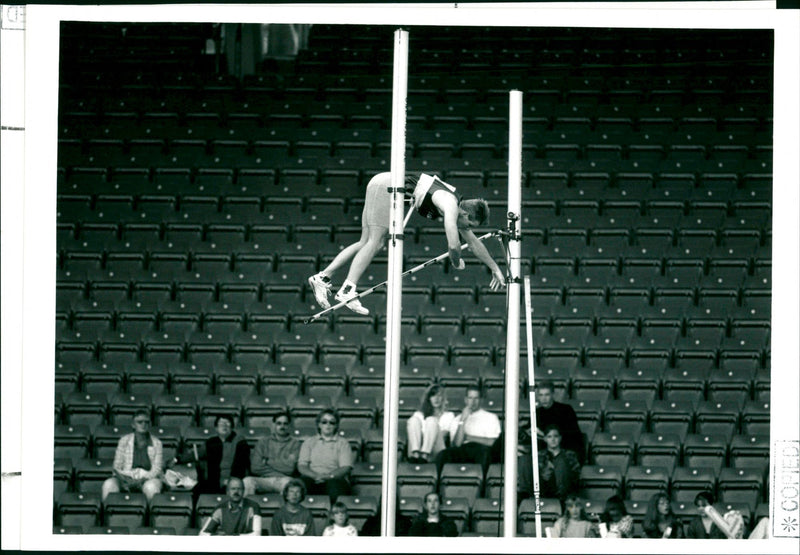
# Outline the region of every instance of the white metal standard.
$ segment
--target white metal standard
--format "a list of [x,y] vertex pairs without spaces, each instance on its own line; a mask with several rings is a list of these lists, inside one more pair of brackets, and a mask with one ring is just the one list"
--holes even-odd
[[391,159],[391,197],[387,291],[387,325],[385,367],[383,454],[382,461],[381,532],[383,536],[395,536],[395,527],[398,426],[401,313],[402,291],[403,221],[405,173],[406,114],[408,65],[408,32],[398,28],[394,34],[393,97]]
[[520,261],[521,249],[521,177],[522,131],[522,91],[512,90],[509,94],[509,120],[508,203],[508,255],[509,265],[507,282],[507,326],[505,384],[504,501],[504,537],[512,537],[516,536],[517,520],[517,461],[519,397],[519,340],[521,265]]
[[530,276],[525,276],[524,280],[525,292],[526,334],[526,340],[528,356],[528,381],[530,389],[530,401],[529,405],[530,414],[531,430],[533,482],[533,491],[535,503],[535,525],[536,537],[542,538],[540,494],[538,459],[538,449],[537,428],[534,387],[535,387],[534,375],[533,344],[533,338],[531,316],[531,297]]

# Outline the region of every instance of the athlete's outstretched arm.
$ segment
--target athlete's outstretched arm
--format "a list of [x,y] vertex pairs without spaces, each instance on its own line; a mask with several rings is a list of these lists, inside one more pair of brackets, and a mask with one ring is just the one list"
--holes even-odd
[[490,254],[481,240],[477,238],[473,232],[469,229],[460,229],[459,232],[472,251],[480,261],[484,263],[490,270],[493,276],[490,285],[492,290],[496,290],[506,285],[505,278],[499,267]]
[[454,267],[461,269],[464,267],[461,258],[461,242],[459,236],[458,220],[459,214],[458,205],[454,196],[443,191],[437,191],[431,199],[443,215],[443,221],[449,252],[450,260]]

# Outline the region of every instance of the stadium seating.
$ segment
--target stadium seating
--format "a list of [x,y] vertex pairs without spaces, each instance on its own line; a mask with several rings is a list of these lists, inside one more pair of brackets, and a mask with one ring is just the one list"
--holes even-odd
[[[259,65],[255,75],[232,76],[200,52],[219,37],[218,25],[68,23],[62,28],[57,209],[56,365],[54,501],[56,533],[196,533],[207,507],[194,507],[185,492],[160,494],[148,514],[117,500],[102,508],[93,498],[132,410],[150,410],[168,453],[206,438],[217,413],[232,413],[251,443],[283,408],[292,409],[301,436],[323,404],[334,406],[357,457],[351,515],[359,523],[377,510],[383,437],[386,291],[377,290],[365,303],[372,312],[367,318],[340,310],[309,325],[302,321],[318,308],[306,279],[359,237],[364,186],[374,173],[388,170],[391,51],[384,26],[314,25],[296,59]],[[533,350],[520,353],[520,368],[533,361],[536,380],[553,379],[558,398],[575,408],[590,457],[582,481],[593,513],[611,491],[625,495],[640,534],[643,501],[655,488],[666,488],[688,516],[694,492],[716,487],[723,502],[755,514],[768,497],[765,470],[769,456],[771,261],[771,72],[771,39],[743,41],[739,31],[592,30],[522,28],[512,40],[489,27],[475,31],[446,26],[413,30],[415,66],[409,85],[408,164],[455,184],[463,195],[487,198],[493,210],[489,230],[504,226],[507,179],[507,88],[525,90],[522,192],[523,272],[532,278]],[[422,390],[431,382],[447,386],[451,410],[459,410],[462,386],[477,381],[485,390],[488,410],[504,413],[506,294],[488,290],[490,275],[469,255],[462,273],[445,261],[404,278],[400,397],[402,418],[417,407]],[[405,465],[401,422],[399,484],[408,510],[416,510],[422,492],[439,486],[464,535],[500,535],[502,474],[494,462],[484,483],[451,467],[440,477]],[[426,261],[446,248],[442,228],[412,217],[405,231],[404,269]],[[388,259],[386,249],[377,255],[360,286],[378,284]],[[533,533],[529,501],[518,512],[522,536]],[[715,66],[711,75],[674,64],[674,51],[695,67]],[[492,238],[485,245],[503,267],[501,247]],[[260,501],[264,517],[278,505]]]

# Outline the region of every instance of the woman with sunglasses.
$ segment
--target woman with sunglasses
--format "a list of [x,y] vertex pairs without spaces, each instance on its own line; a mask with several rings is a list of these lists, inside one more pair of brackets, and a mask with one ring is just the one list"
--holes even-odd
[[340,495],[350,495],[349,475],[352,469],[354,458],[349,442],[344,438],[338,435],[338,415],[331,409],[325,409],[316,418],[318,434],[305,440],[300,449],[297,468],[305,484],[309,494],[327,494],[333,504]]

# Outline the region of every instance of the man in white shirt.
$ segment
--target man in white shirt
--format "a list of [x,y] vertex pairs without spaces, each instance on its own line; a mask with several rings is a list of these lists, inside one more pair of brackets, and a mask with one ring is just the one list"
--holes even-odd
[[465,406],[460,415],[451,422],[450,433],[450,446],[439,454],[436,458],[437,468],[440,474],[444,464],[451,463],[479,463],[482,467],[484,475],[491,461],[492,446],[500,435],[501,429],[499,418],[494,414],[481,408],[482,395],[479,386],[469,386],[466,391]]

